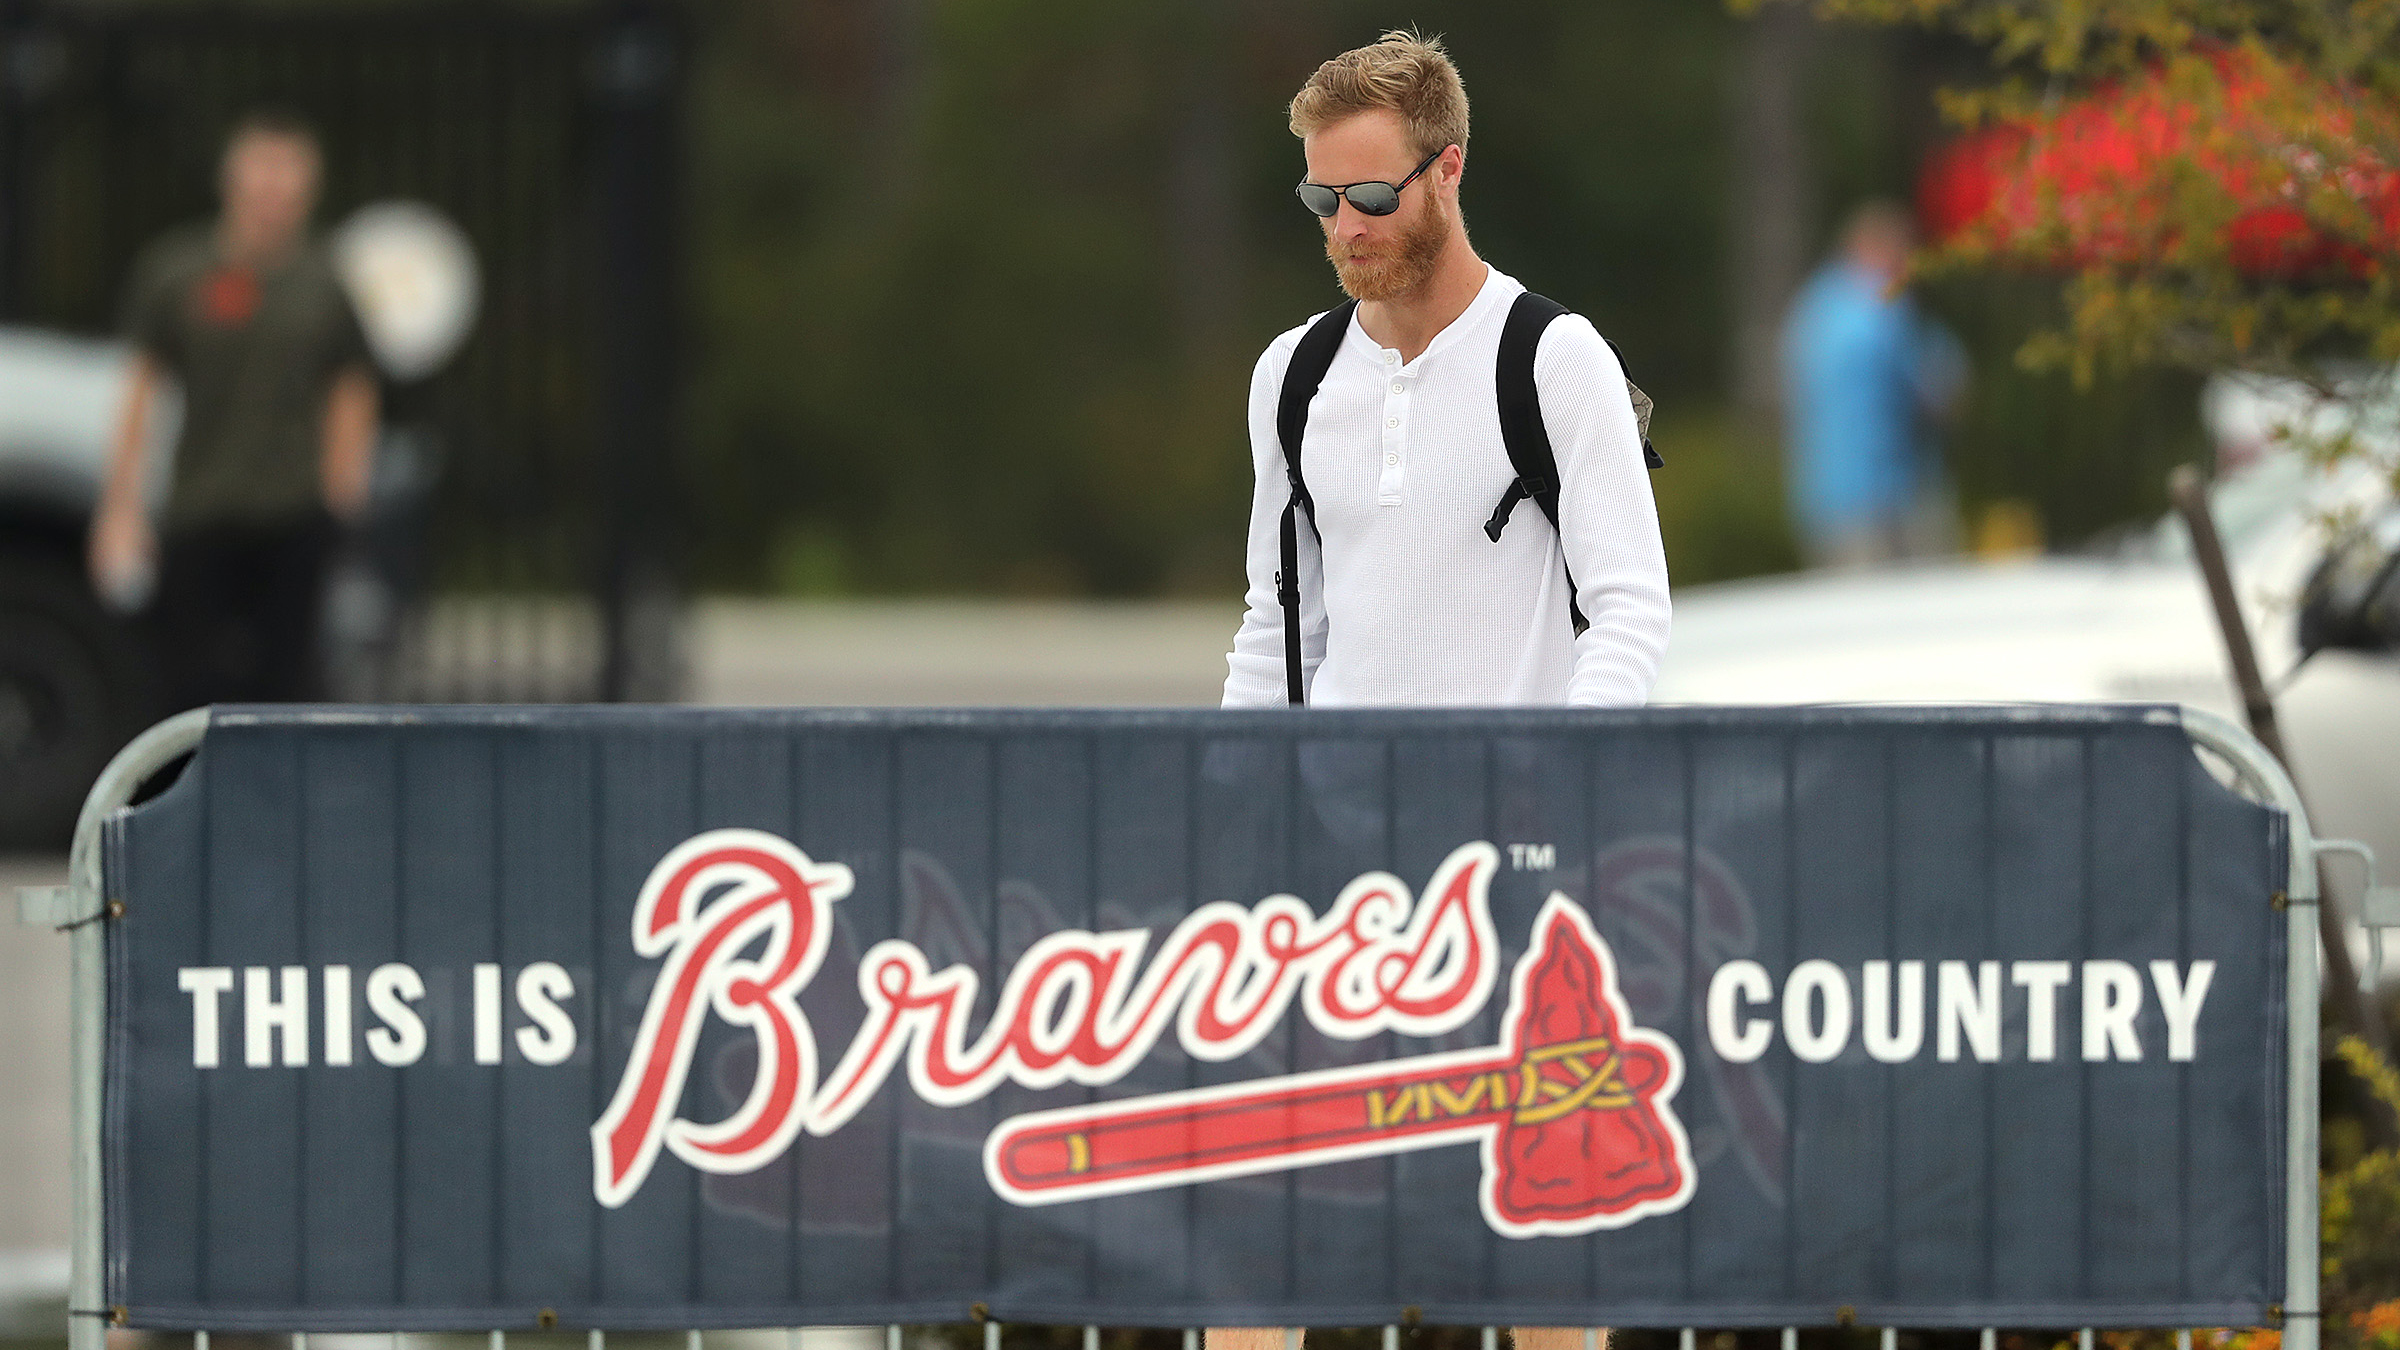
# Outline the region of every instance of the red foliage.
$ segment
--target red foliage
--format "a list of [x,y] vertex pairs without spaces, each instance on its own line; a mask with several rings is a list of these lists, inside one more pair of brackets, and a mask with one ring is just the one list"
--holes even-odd
[[[2179,241],[2177,169],[2194,170],[2236,207],[2222,241],[2234,266],[2254,276],[2294,276],[2338,268],[2363,277],[2400,255],[2400,173],[2389,160],[2400,126],[2397,110],[2350,90],[2304,81],[2246,52],[2228,51],[2210,58],[2222,93],[2220,111],[2180,96],[2163,70],[2096,89],[2036,118],[1994,125],[1952,142],[1933,155],[1919,178],[1918,208],[1930,236],[1941,241],[1972,231],[2001,252],[2033,253],[2052,263],[2073,266],[2150,261]],[[2372,245],[2341,237],[2308,213],[2307,197],[2328,184],[2365,208],[2378,227]],[[2305,90],[2306,145],[2295,141],[2290,90]],[[2339,163],[2328,164],[2327,146],[2335,147]]]

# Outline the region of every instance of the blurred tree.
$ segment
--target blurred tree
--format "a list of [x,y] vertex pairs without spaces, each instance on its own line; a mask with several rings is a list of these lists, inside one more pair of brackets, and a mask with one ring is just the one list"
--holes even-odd
[[[1777,257],[1808,262],[1862,197],[1904,195],[1936,130],[1931,87],[1970,80],[1985,58],[1968,39],[1876,24],[1816,23],[1760,39],[1727,8],[1678,0],[1425,0],[1403,15],[1364,0],[1290,6],[1247,0],[1116,6],[1081,0],[686,0],[691,27],[686,435],[681,498],[695,515],[688,572],[698,587],[820,592],[1233,593],[1251,476],[1243,411],[1251,363],[1270,338],[1338,299],[1315,223],[1291,201],[1301,157],[1283,122],[1285,102],[1317,62],[1402,20],[1448,35],[1476,102],[1467,210],[1479,249],[1512,274],[1594,318],[1661,402],[1659,497],[1678,585],[1792,565],[1765,425],[1727,413],[1761,349],[1741,342],[1789,289],[1743,257],[1743,225],[1775,216]],[[1927,296],[1978,354],[1974,397],[1948,455],[1969,499],[2031,498],[2063,539],[2154,510],[2159,465],[2189,454],[2196,435],[2188,383],[2102,376],[2088,392],[2010,364],[2029,327],[2054,322],[2048,286],[1958,274]],[[540,439],[572,463],[582,430],[565,419],[474,429],[513,445]],[[564,469],[481,526],[502,540],[578,478]],[[1768,123],[1790,174],[1766,193],[1742,127]],[[393,0],[246,0],[265,9],[378,12]],[[85,327],[109,323],[114,274],[80,283]],[[224,0],[127,0],[131,9],[217,8]],[[1763,68],[1783,91],[1755,108],[1747,84]],[[529,8],[574,10],[593,0],[516,0]],[[515,96],[536,110],[553,95],[520,82]],[[553,368],[547,356],[511,357],[511,372]],[[523,284],[571,285],[574,274],[543,272]],[[175,189],[204,205],[204,173]]]
[[1949,168],[1945,204],[1967,227],[1927,260],[1935,270],[1991,264],[2068,270],[2064,321],[2026,344],[2029,363],[2067,366],[2083,382],[2101,367],[2167,364],[2202,370],[2240,368],[2322,380],[2329,356],[2400,360],[2400,3],[2389,0],[2091,0],[2075,5],[2027,5],[2015,0],[1815,0],[1821,16],[1946,26],[1987,47],[2002,73],[1998,82],[1945,96],[1953,118],[1985,129]]
[[[692,561],[698,585],[817,592],[1233,593],[1251,477],[1243,409],[1252,361],[1272,337],[1338,300],[1316,225],[1289,197],[1301,167],[1283,107],[1320,59],[1372,38],[1396,16],[1365,0],[1296,7],[1246,0],[1115,7],[1092,0],[724,0],[695,11],[692,422],[689,497],[704,512]],[[1680,585],[1792,566],[1766,426],[1726,415],[1743,363],[1738,335],[1779,314],[1789,283],[1735,263],[1742,221],[1777,216],[1776,268],[1805,265],[1862,197],[1904,195],[1934,131],[1929,71],[1972,70],[1981,59],[1966,41],[1842,23],[1756,40],[1728,9],[1680,0],[1628,0],[1600,9],[1566,0],[1427,0],[1402,17],[1448,37],[1475,102],[1466,211],[1479,249],[1513,275],[1595,319],[1662,403],[1660,497],[1673,570]],[[1931,295],[1979,354],[1975,400],[1950,447],[1954,471],[1970,500],[2034,499],[2057,537],[2075,538],[2155,507],[2158,465],[2189,453],[2194,434],[2189,387],[2105,381],[2088,393],[2009,366],[2041,298],[1959,277]],[[1788,173],[1769,207],[1742,142],[1745,70],[1762,62],[1785,79],[1772,116]]]
[[[1391,16],[1362,0],[1298,9],[1252,0],[1128,7],[1083,0],[732,0],[695,12],[701,43],[694,72],[692,500],[704,504],[695,560],[698,583],[826,592],[964,590],[1123,594],[1237,590],[1250,475],[1244,412],[1250,365],[1271,337],[1339,299],[1315,224],[1289,197],[1301,166],[1283,106],[1319,59],[1373,38]],[[1737,25],[1724,11],[1679,0],[1628,0],[1602,15],[1567,0],[1433,1],[1406,17],[1451,39],[1477,103],[1468,209],[1479,246],[1504,269],[1590,315],[1620,341],[1645,385],[1686,409],[1715,403],[1724,368],[1726,146],[1719,109]],[[1724,575],[1778,555],[1771,539],[1721,563],[1679,557],[1680,576]]]

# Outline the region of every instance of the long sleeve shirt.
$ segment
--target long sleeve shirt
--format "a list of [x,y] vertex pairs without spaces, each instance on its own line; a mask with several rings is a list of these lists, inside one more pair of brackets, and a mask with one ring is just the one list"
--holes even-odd
[[[1500,431],[1495,377],[1500,331],[1522,285],[1493,268],[1474,302],[1412,362],[1377,344],[1353,319],[1309,412],[1301,464],[1315,504],[1315,530],[1298,523],[1304,689],[1311,705],[1638,705],[1646,700],[1670,634],[1668,582],[1655,506],[1623,371],[1588,320],[1570,313],[1549,323],[1535,351],[1535,386],[1562,480],[1558,531],[1530,501],[1521,503],[1497,543],[1482,528],[1515,477]],[[1281,706],[1287,699],[1282,609],[1276,595],[1280,517],[1290,493],[1275,419],[1283,378],[1306,323],[1276,338],[1256,364],[1248,407],[1256,480],[1249,525],[1247,611],[1232,645],[1224,706]],[[1588,631],[1574,636],[1566,586],[1570,565]]]

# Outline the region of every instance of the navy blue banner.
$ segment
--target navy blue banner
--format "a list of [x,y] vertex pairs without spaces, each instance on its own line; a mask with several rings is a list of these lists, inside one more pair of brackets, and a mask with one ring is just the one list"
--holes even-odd
[[2138,709],[1346,713],[910,713],[409,709],[221,712],[178,783],[109,827],[112,975],[107,1101],[109,1295],[139,1326],[228,1330],[716,1327],[967,1320],[1124,1324],[1780,1325],[2253,1325],[2282,1297],[2282,819],[2212,780],[2168,711]]

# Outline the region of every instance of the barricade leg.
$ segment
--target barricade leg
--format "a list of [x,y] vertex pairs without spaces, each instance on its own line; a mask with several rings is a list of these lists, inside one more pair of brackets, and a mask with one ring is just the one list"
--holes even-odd
[[2319,1061],[2319,982],[2318,873],[2314,838],[2303,800],[2283,767],[2248,734],[2218,715],[2186,706],[2179,715],[2186,734],[2231,765],[2248,789],[2286,814],[2288,833],[2288,877],[2284,896],[2287,926],[2286,1281],[2282,1343],[2284,1350],[2318,1350],[2320,1330]]
[[160,769],[197,747],[208,726],[209,711],[197,708],[160,722],[120,751],[92,786],[79,815],[70,856],[71,991],[70,1112],[73,1143],[70,1162],[73,1209],[71,1220],[69,1350],[104,1350],[112,1311],[105,1306],[102,1212],[104,1201],[100,1150],[106,1004],[105,917],[108,901],[102,870],[101,828],[106,819],[128,804],[141,785]]

